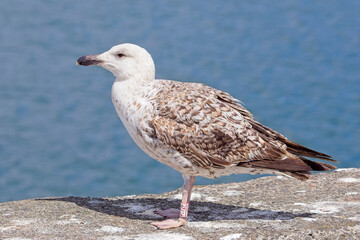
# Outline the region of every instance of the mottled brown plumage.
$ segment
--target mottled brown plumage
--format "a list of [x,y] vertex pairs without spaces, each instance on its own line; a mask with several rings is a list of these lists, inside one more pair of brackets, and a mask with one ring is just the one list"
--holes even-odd
[[[81,57],[77,63],[81,65],[99,65],[111,71],[116,78],[112,88],[112,101],[119,116],[127,130],[139,147],[155,159],[181,172],[184,179],[180,216],[178,220],[170,219],[152,224],[161,229],[177,227],[185,224],[187,216],[191,192],[196,176],[201,176],[211,178],[237,173],[244,173],[257,174],[268,173],[291,176],[304,181],[310,177],[310,171],[326,171],[336,168],[332,164],[313,161],[305,157],[317,158],[330,161],[334,161],[330,156],[310,149],[288,140],[282,135],[256,121],[250,112],[243,107],[240,102],[227,93],[202,84],[181,82],[166,80],[155,80],[155,66],[149,53],[144,49],[132,44],[121,44],[100,55],[92,55]],[[170,217],[179,216],[179,212],[172,209],[159,212],[163,216]]]
[[202,84],[192,83],[186,83],[164,80],[159,80],[157,85],[160,90],[155,101],[156,107],[156,115],[149,124],[155,129],[155,137],[167,146],[176,150],[199,167],[205,168],[213,173],[216,168],[224,168],[237,166],[253,168],[271,169],[279,171],[302,180],[308,179],[311,171],[321,171],[335,169],[333,165],[311,161],[304,156],[334,161],[330,156],[310,149],[288,140],[284,136],[254,120],[252,114],[243,107],[238,100],[234,98],[227,93]]

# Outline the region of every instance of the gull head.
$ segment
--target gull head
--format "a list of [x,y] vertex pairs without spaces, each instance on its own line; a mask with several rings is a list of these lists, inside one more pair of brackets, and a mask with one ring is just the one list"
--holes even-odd
[[93,65],[97,65],[102,67],[112,72],[116,79],[121,81],[134,79],[139,80],[151,80],[155,79],[155,66],[152,58],[150,54],[143,48],[134,44],[124,43],[113,47],[109,50],[101,54],[95,55],[86,55],[78,59],[76,63],[78,65],[86,66]]

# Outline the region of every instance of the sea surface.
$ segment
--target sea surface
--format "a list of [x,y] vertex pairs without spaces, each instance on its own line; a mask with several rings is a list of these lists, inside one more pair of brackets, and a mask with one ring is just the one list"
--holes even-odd
[[[151,53],[156,63],[157,77],[183,81],[201,82],[228,92],[243,102],[259,121],[300,143],[331,155],[340,162],[337,167],[360,167],[360,1],[287,1],[268,1],[264,0],[244,1],[119,1],[113,0],[45,1],[8,0],[0,2],[0,202],[31,198],[54,196],[88,196],[97,197],[147,193],[159,193],[176,189],[182,185],[182,177],[178,172],[152,159],[140,150],[127,133],[113,108],[110,97],[110,91],[114,76],[100,67],[79,67],[74,62],[82,55],[100,53],[119,43],[130,42],[143,46]],[[255,177],[250,175],[235,175],[212,180],[198,178],[195,184],[211,184],[227,182],[239,182]]]

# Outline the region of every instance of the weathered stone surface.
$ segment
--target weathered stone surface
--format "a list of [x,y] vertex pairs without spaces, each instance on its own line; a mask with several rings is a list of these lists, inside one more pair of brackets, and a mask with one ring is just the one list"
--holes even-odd
[[169,239],[173,240],[184,239],[220,239],[224,240],[237,239],[360,239],[360,169],[340,169],[334,172],[317,174],[310,180],[306,182],[280,177],[265,177],[245,182],[195,187],[190,208],[190,222],[184,227],[164,231],[158,230],[148,223],[162,218],[154,214],[154,210],[179,207],[180,190],[157,195],[144,195],[107,198],[59,197],[0,203],[0,239],[102,239],[106,240],[125,239]]

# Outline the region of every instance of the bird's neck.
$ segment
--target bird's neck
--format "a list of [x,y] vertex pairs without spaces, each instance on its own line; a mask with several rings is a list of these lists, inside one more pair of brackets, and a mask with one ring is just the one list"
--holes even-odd
[[[112,97],[112,101],[115,107],[118,114],[123,122],[131,121],[129,119],[130,115],[136,116],[140,116],[143,111],[139,111],[139,107],[143,107],[149,105],[149,97],[156,95],[155,91],[152,86],[152,80],[137,79],[119,80],[117,79],[113,84],[111,92]],[[135,105],[138,108],[134,108]]]
[[114,82],[120,85],[125,87],[126,89],[131,90],[139,89],[149,85],[151,82],[155,80],[156,79],[136,77],[128,78],[121,78],[117,77]]
[[155,68],[154,64],[150,62],[149,64],[137,64],[130,67],[126,69],[122,69],[122,71],[114,72],[113,73],[116,78],[116,81],[130,81],[134,83],[139,84],[146,83],[154,80],[155,78]]

